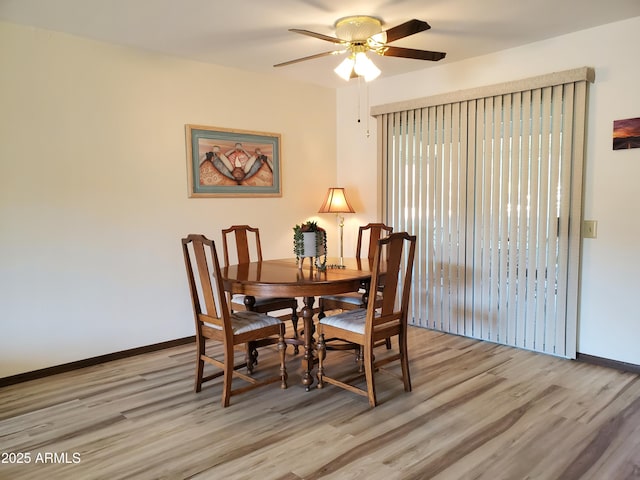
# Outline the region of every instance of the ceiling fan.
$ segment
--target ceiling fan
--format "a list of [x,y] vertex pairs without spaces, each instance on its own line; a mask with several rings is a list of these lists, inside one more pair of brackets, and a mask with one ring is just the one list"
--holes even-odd
[[341,49],[321,53],[292,60],[274,65],[275,68],[326,56],[348,53],[348,57],[335,69],[336,73],[346,80],[361,76],[367,81],[372,80],[382,73],[368,57],[366,53],[370,51],[382,56],[389,56],[434,61],[438,61],[445,57],[446,53],[391,46],[387,43],[427,30],[431,28],[427,22],[415,19],[406,22],[386,30],[382,30],[382,21],[376,17],[368,16],[348,16],[335,22],[336,37],[326,35],[302,29],[290,29],[289,31],[306,35],[340,45]]

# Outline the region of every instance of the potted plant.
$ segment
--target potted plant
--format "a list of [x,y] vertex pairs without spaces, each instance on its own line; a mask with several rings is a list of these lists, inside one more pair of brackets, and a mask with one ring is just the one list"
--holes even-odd
[[322,228],[318,226],[316,221],[308,221],[300,225],[297,225],[293,228],[294,232],[294,253],[296,256],[296,264],[301,268],[305,257],[315,258],[316,267],[323,270],[326,268],[326,254],[327,250],[326,243],[326,231]]

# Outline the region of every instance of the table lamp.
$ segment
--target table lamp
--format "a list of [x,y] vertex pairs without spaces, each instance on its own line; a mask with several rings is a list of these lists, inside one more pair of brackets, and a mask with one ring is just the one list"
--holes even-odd
[[336,213],[339,222],[340,232],[340,265],[344,265],[343,248],[343,238],[344,216],[339,215],[342,213],[355,213],[354,209],[352,208],[347,199],[345,193],[344,188],[338,187],[329,188],[325,199],[318,212],[321,213]]

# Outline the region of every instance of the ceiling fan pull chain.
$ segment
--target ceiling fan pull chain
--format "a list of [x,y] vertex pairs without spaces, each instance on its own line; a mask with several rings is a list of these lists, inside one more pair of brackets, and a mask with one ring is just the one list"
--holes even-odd
[[369,124],[369,117],[368,113],[369,107],[369,88],[368,83],[365,82],[364,88],[364,92],[362,86],[362,77],[358,75],[358,84],[357,107],[357,123],[361,125],[362,105],[362,98],[364,93],[364,115],[366,116],[365,134],[368,139],[370,135]]
[[359,76],[357,78],[358,82],[358,86],[357,107],[357,123],[360,124],[361,122],[361,94],[362,78],[363,77]]
[[370,138],[369,122],[370,118],[369,109],[369,85],[367,82],[365,85],[365,104],[366,126],[366,138]]

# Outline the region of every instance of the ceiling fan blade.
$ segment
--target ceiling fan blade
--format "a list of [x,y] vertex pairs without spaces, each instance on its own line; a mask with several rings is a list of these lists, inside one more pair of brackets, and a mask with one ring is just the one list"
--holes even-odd
[[302,29],[289,29],[289,31],[302,34],[316,38],[334,43],[338,43],[340,44],[345,42],[337,38],[322,34]]
[[313,59],[331,55],[335,55],[340,54],[346,52],[343,50],[339,50],[337,51],[333,51],[325,52],[317,54],[296,59],[284,62],[274,65],[274,67],[279,67],[289,65],[300,62]]
[[389,46],[385,46],[385,47],[375,51],[381,55],[424,60],[436,61],[440,60],[446,56],[446,53],[406,48]]
[[386,30],[386,42],[390,42],[430,29],[431,27],[427,22],[415,19],[413,19],[404,23]]

